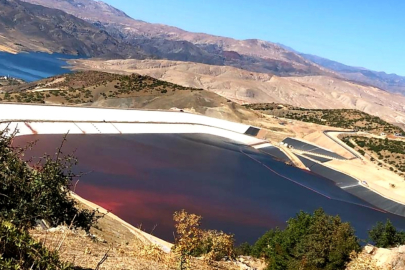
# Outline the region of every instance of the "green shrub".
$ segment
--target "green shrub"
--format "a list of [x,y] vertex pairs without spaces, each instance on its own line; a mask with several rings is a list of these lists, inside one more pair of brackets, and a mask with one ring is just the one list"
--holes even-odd
[[253,246],[246,242],[244,242],[235,248],[234,251],[236,256],[248,256],[252,255],[253,247]]
[[59,150],[54,158],[48,155],[43,156],[40,162],[33,167],[31,167],[24,161],[20,158],[24,155],[25,148],[15,147],[10,146],[14,136],[7,136],[4,131],[0,131],[0,219],[10,222],[19,229],[29,229],[36,225],[36,220],[44,219],[49,222],[53,227],[64,223],[71,224],[75,228],[81,228],[88,231],[99,217],[96,211],[82,210],[78,209],[76,201],[69,195],[69,190],[74,173],[71,171],[71,167],[77,163],[76,159],[70,155],[64,156]]
[[384,225],[382,222],[378,222],[368,233],[370,239],[373,243],[375,245],[378,247],[387,248],[405,244],[405,232],[401,231],[399,231],[394,227],[390,221],[388,219]]
[[350,259],[350,252],[359,250],[360,246],[352,228],[349,223],[345,223],[337,216],[333,217],[326,214],[322,209],[318,209],[312,215],[307,213],[301,212],[287,222],[287,226],[285,230],[276,229],[268,231],[265,235],[258,240],[253,247],[252,254],[257,257],[264,257],[268,264],[268,269],[292,269],[328,269],[332,270],[339,269],[345,269],[345,265]]

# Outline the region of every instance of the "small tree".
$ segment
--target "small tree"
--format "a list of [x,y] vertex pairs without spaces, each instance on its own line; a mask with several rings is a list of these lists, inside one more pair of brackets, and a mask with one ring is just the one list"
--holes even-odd
[[371,241],[378,247],[387,248],[405,244],[405,232],[399,231],[394,227],[390,221],[388,219],[384,225],[382,222],[378,222],[368,233],[369,236]]
[[175,212],[172,219],[176,222],[175,226],[176,230],[176,236],[174,248],[174,251],[179,254],[180,258],[180,262],[179,269],[187,269],[189,266],[189,260],[193,253],[198,247],[201,241],[201,232],[200,228],[201,222],[202,217],[194,214],[189,214],[184,210],[179,212]]
[[294,218],[290,219],[287,223],[287,227],[284,231],[277,229],[268,232],[254,244],[252,254],[258,257],[264,257],[268,263],[268,269],[274,270],[289,269],[344,269],[346,264],[350,259],[350,252],[359,250],[360,246],[352,228],[349,223],[345,223],[337,216],[333,217],[326,214],[322,209],[318,209],[312,215],[307,213],[301,212]]
[[10,145],[14,136],[8,136],[4,131],[0,131],[0,219],[7,220],[20,229],[25,230],[29,229],[35,226],[37,220],[43,219],[48,221],[53,227],[64,223],[69,224],[76,228],[81,228],[88,231],[99,217],[96,211],[82,210],[77,207],[77,202],[69,195],[72,179],[75,175],[71,170],[72,166],[76,164],[77,160],[72,155],[63,155],[60,147],[54,158],[46,154],[39,163],[29,166],[27,162],[21,159],[26,148],[14,147]]
[[31,144],[23,148],[12,146],[13,135],[9,136],[6,131],[0,131],[0,269],[56,269],[61,270],[73,268],[68,264],[60,263],[57,252],[49,251],[40,243],[30,237],[28,230],[34,226],[37,220],[45,219],[53,226],[67,223],[76,228],[80,227],[87,231],[99,218],[96,211],[82,210],[78,208],[77,204],[69,194],[69,189],[73,175],[71,168],[76,163],[76,159],[71,156],[64,156],[59,148],[55,157],[45,156],[36,164],[29,164],[21,159],[26,149],[34,145]]

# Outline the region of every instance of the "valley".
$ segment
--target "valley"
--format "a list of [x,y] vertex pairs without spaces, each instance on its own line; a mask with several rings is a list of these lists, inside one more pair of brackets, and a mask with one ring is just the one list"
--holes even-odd
[[[363,112],[352,110],[313,110],[297,108],[290,105],[264,104],[252,104],[243,106],[210,91],[196,88],[182,86],[155,79],[151,77],[136,74],[124,75],[94,71],[81,71],[48,78],[42,80],[13,87],[4,94],[0,94],[0,99],[7,102],[27,103],[69,106],[150,110],[167,111],[182,111],[255,126],[261,129],[258,136],[276,146],[286,138],[291,137],[298,138],[331,150],[348,159],[348,161],[331,160],[327,165],[336,170],[344,172],[360,181],[364,179],[363,171],[367,169],[367,180],[374,190],[396,200],[402,201],[401,197],[404,192],[401,174],[394,173],[387,168],[379,171],[380,167],[370,161],[355,159],[349,151],[326,136],[325,131],[350,131],[354,129],[360,132],[365,131],[380,135],[384,131],[389,137],[402,131],[400,127],[388,123],[377,117],[373,117]],[[380,180],[382,176],[390,178],[389,183],[394,183],[398,188],[392,189],[388,187],[388,182]],[[290,152],[286,147],[281,150]],[[294,148],[291,155],[294,159]],[[218,76],[228,76],[224,73]],[[318,120],[325,118],[325,122]],[[304,168],[307,166],[297,165]]]
[[[222,3],[198,3],[213,8],[200,27],[207,30],[213,22],[218,30],[237,17],[240,22],[228,26],[229,37],[190,31],[156,22],[196,15],[187,8],[197,4],[193,2],[184,3],[180,10],[169,12],[176,4],[172,3],[159,15],[158,10],[165,4],[137,3],[130,1],[120,10],[109,4],[120,6],[119,2],[88,0],[0,0],[0,183],[0,268],[80,270],[165,269],[237,270],[326,269],[356,270],[371,269],[400,269],[405,263],[402,253],[405,241],[405,77],[380,70],[380,64],[390,71],[401,72],[401,60],[396,41],[383,45],[395,23],[386,29],[368,26],[376,20],[364,20],[361,28],[340,13],[342,20],[328,28],[339,10],[355,11],[356,20],[368,14],[365,7],[353,6],[341,8],[321,3],[308,12],[309,3],[305,6],[274,3],[261,5],[239,3],[230,8]],[[144,21],[132,16],[140,12],[146,16],[148,6],[153,8],[153,19]],[[373,69],[340,63],[334,55],[353,63],[368,63]],[[384,38],[360,45],[362,41],[385,34]],[[322,24],[307,24],[323,17]],[[195,18],[187,17],[191,30]],[[278,17],[276,10],[289,10]],[[338,28],[345,34],[339,40]],[[282,41],[291,40],[291,48]],[[295,19],[285,21],[292,13]],[[256,7],[256,14],[247,14]],[[294,35],[289,32],[302,28]]]

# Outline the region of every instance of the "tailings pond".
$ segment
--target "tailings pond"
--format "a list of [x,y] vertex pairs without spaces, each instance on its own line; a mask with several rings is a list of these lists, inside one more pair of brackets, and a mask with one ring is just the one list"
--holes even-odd
[[[73,150],[80,161],[75,170],[90,173],[82,177],[76,188],[77,194],[111,211],[126,221],[136,226],[141,224],[144,231],[149,232],[156,226],[153,232],[156,236],[172,242],[174,227],[172,216],[173,212],[183,209],[203,216],[203,227],[234,233],[238,243],[246,241],[253,243],[270,228],[285,227],[286,221],[301,210],[311,212],[321,207],[329,214],[339,214],[344,221],[349,221],[354,226],[359,237],[365,239],[368,231],[377,221],[384,221],[388,218],[400,229],[405,229],[405,218],[382,211],[337,187],[333,182],[309,172],[289,166],[262,152],[220,137],[200,134],[136,134],[132,135],[69,135],[63,151],[70,154]],[[30,135],[17,137],[15,141],[15,145],[22,145],[29,141],[38,140],[35,148],[25,155],[38,157],[45,152],[52,155],[61,142],[62,135]]]

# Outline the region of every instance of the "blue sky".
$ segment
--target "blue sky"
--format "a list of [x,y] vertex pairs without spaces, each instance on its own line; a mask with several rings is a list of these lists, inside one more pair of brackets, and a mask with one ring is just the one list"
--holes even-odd
[[202,32],[241,39],[256,38],[281,43],[301,52],[313,54],[335,60],[348,65],[365,67],[371,69],[405,76],[405,0],[387,0],[383,1],[369,0],[287,0],[283,1],[277,0],[173,0],[104,0],[108,3],[124,11],[133,18],[155,23],[161,23],[177,27],[194,32]]

